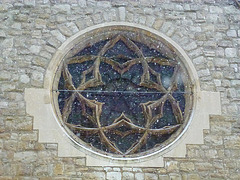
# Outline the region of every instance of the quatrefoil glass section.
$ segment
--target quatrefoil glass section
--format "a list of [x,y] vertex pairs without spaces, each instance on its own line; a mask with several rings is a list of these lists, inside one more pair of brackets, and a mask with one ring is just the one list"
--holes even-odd
[[57,100],[62,123],[74,139],[85,146],[103,154],[108,154],[119,157],[128,157],[137,156],[158,150],[164,147],[175,139],[185,127],[190,114],[192,94],[187,72],[174,50],[156,38],[143,33],[121,30],[113,30],[104,34],[94,34],[78,44],[75,48],[70,51],[60,65],[56,88]]

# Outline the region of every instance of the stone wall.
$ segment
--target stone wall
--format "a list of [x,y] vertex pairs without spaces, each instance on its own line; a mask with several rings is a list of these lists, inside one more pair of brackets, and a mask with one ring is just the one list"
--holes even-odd
[[[240,10],[232,0],[227,1],[223,0],[130,0],[123,1],[115,0],[110,1],[90,0],[0,0],[0,98],[0,179],[39,179],[43,180],[48,179],[138,179],[240,179],[240,120],[239,116],[240,111]],[[32,87],[38,88],[43,87],[43,82],[46,69],[57,48],[68,38],[83,29],[92,25],[112,21],[122,21],[138,23],[158,30],[171,38],[181,46],[192,60],[200,78],[201,90],[221,92],[222,116],[210,116],[210,129],[204,131],[204,144],[200,145],[188,144],[186,158],[165,158],[165,167],[161,168],[94,167],[86,167],[84,158],[61,158],[57,157],[58,144],[38,143],[38,131],[33,130],[33,118],[27,114],[24,98],[24,89]]]

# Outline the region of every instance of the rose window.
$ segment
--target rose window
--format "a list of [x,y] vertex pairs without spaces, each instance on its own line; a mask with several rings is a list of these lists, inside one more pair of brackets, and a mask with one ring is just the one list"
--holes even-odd
[[67,131],[77,142],[94,151],[119,157],[130,157],[160,150],[175,139],[183,130],[188,120],[191,109],[191,87],[188,81],[188,75],[184,67],[178,57],[171,48],[165,45],[157,39],[151,36],[120,30],[114,30],[105,35],[100,34],[91,36],[74,48],[64,59],[59,67],[59,73],[56,77],[56,85],[54,91],[57,95],[56,102],[61,122]]

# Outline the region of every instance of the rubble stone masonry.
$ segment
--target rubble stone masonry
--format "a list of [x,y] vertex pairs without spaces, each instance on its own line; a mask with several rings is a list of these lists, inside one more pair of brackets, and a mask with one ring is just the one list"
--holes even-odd
[[[234,0],[108,0],[104,1],[100,0],[0,0],[0,142],[0,179],[5,180],[11,179],[28,180],[68,180],[72,179],[93,180],[107,179],[112,180],[146,180],[169,179],[173,180],[222,179],[240,179],[240,9]],[[38,143],[38,131],[33,129],[34,118],[27,114],[24,98],[24,90],[31,87],[42,88],[46,69],[57,49],[64,41],[81,30],[96,24],[113,21],[130,22],[147,26],[157,30],[168,36],[183,48],[192,61],[198,73],[200,80],[201,90],[217,92],[221,94],[222,115],[210,115],[210,128],[203,131],[204,137],[204,144],[187,144],[187,153],[185,158],[164,158],[165,166],[161,168],[103,167],[87,167],[85,158],[69,157],[63,158],[58,156],[58,144]]]

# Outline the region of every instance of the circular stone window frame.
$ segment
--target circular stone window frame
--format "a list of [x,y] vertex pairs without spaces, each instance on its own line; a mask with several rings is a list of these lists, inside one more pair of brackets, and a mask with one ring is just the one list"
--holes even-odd
[[78,146],[86,150],[86,152],[90,152],[100,156],[107,157],[111,157],[111,159],[122,160],[137,160],[152,156],[161,152],[167,149],[179,139],[180,139],[189,126],[191,122],[192,118],[192,112],[187,112],[191,114],[188,118],[183,121],[187,121],[183,130],[172,140],[174,138],[170,138],[172,141],[158,150],[152,149],[154,150],[149,150],[143,153],[139,153],[141,156],[132,155],[132,157],[120,157],[110,153],[103,154],[103,153],[95,148],[91,149],[87,146],[85,142],[79,141],[73,134],[64,124],[61,119],[61,114],[59,110],[58,104],[56,101],[57,97],[54,90],[58,87],[58,82],[61,73],[56,71],[59,71],[59,67],[62,67],[62,62],[70,55],[68,55],[70,51],[74,51],[77,53],[75,46],[78,46],[82,39],[89,38],[93,34],[103,32],[103,28],[107,28],[112,29],[112,28],[119,29],[126,31],[135,28],[145,33],[150,32],[150,36],[153,35],[157,36],[161,42],[176,53],[176,55],[180,60],[187,72],[190,83],[193,88],[191,93],[193,93],[193,98],[188,103],[194,107],[190,109],[195,109],[195,103],[196,95],[195,95],[198,90],[199,86],[196,82],[197,77],[195,72],[191,72],[193,68],[189,66],[190,59],[178,46],[178,45],[165,35],[152,29],[133,24],[129,24],[123,23],[124,24],[116,23],[113,24],[106,24],[94,26],[86,29],[82,32],[77,34],[69,39],[65,42],[63,44],[60,48],[62,51],[60,55],[57,59],[54,59],[50,62],[54,62],[56,60],[53,71],[50,71],[55,74],[50,76],[53,77],[48,85],[53,85],[48,89],[51,89],[51,96],[53,108],[55,111],[59,124],[64,127],[64,131],[68,137],[73,142]]
[[[52,97],[53,99],[52,103],[54,106],[55,112],[58,118],[61,125],[65,128],[65,132],[68,134],[70,139],[76,144],[81,147],[89,150],[98,154],[109,156],[115,158],[127,159],[131,159],[131,160],[143,157],[149,154],[154,154],[155,152],[159,152],[173,142],[179,135],[181,136],[182,131],[188,126],[188,122],[191,118],[193,101],[192,100],[192,86],[193,88],[192,80],[189,80],[189,74],[184,65],[181,61],[178,54],[175,52],[174,48],[167,43],[162,41],[162,39],[157,35],[145,30],[138,28],[130,26],[106,26],[88,31],[87,34],[84,34],[77,37],[77,43],[72,46],[70,46],[70,50],[63,52],[64,56],[60,62],[59,67],[56,71],[54,79],[52,84]],[[154,46],[158,48],[159,45],[162,48],[157,49],[159,52],[163,51],[162,54],[167,56],[171,59],[176,59],[175,62],[177,62],[180,67],[181,76],[185,87],[185,92],[187,92],[187,95],[185,95],[184,120],[180,127],[175,132],[171,134],[171,137],[164,141],[157,147],[141,152],[130,154],[128,155],[116,154],[109,152],[105,152],[94,147],[85,142],[75,135],[71,129],[64,122],[62,113],[60,111],[58,97],[59,91],[57,91],[59,85],[59,81],[63,70],[65,67],[65,62],[67,65],[70,57],[70,59],[77,54],[87,46],[98,43],[99,41],[103,41],[108,40],[112,38],[120,39],[124,37],[129,37],[130,35],[132,41],[136,42],[137,41],[142,42],[149,47]]]
[[[39,130],[39,142],[53,142],[58,143],[58,154],[62,157],[86,157],[86,165],[93,166],[120,166],[155,167],[160,167],[164,166],[163,157],[185,157],[186,151],[186,144],[203,144],[203,129],[209,129],[209,114],[221,114],[220,99],[220,93],[210,92],[204,92],[200,90],[199,78],[192,62],[183,49],[175,42],[170,38],[158,31],[142,25],[124,22],[112,22],[110,23],[104,23],[89,27],[77,33],[65,41],[58,49],[50,62],[45,75],[43,90],[31,88],[25,90],[25,96],[27,112],[35,117],[33,127]],[[67,132],[59,120],[55,111],[53,93],[53,88],[55,75],[61,63],[65,56],[75,45],[79,44],[79,40],[84,36],[88,36],[89,32],[96,31],[100,28],[112,27],[117,26],[135,28],[148,32],[157,36],[163,44],[167,44],[176,54],[185,68],[189,76],[192,86],[192,112],[184,129],[171,143],[159,150],[143,156],[122,158],[107,155],[94,151],[83,145],[76,142]],[[48,118],[41,115],[45,111]],[[50,123],[48,128],[45,123]],[[60,135],[56,136],[55,130]],[[38,102],[34,102],[32,99],[36,101],[38,96]],[[57,123],[59,128],[55,127]]]

